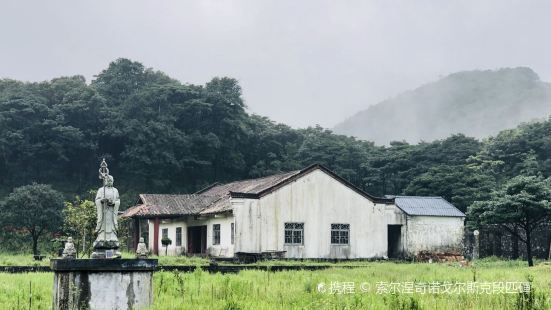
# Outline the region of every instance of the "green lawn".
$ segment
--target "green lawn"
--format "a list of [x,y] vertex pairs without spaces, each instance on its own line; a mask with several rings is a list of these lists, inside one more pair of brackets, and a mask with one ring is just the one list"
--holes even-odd
[[[462,268],[456,265],[438,264],[401,264],[386,262],[363,262],[364,266],[355,268],[343,268],[339,265],[329,269],[317,271],[295,271],[281,272],[243,271],[238,274],[211,274],[200,271],[191,273],[157,272],[154,277],[154,309],[547,309],[551,308],[551,265],[543,262],[532,268],[525,267],[525,262],[484,260],[475,267]],[[33,309],[49,309],[53,277],[52,273],[12,274],[0,274],[0,309],[28,309],[31,301]],[[524,293],[499,290],[501,284],[523,282],[532,281],[530,292]],[[478,290],[462,291],[452,290],[445,292],[445,288],[464,287],[477,280]],[[404,290],[410,284],[421,291],[410,293]],[[390,287],[399,287],[394,293],[390,292]],[[497,291],[487,291],[488,285]],[[432,292],[422,291],[423,286]]]

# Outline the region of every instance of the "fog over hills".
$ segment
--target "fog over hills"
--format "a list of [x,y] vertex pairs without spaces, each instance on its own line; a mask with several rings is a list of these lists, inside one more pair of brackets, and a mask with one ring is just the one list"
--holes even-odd
[[500,130],[514,127],[523,122],[546,118],[551,114],[551,83],[543,82],[531,68],[520,67],[481,71],[479,70],[454,73],[435,82],[424,85],[414,90],[402,93],[395,97],[381,102],[362,111],[335,126],[334,131],[341,134],[353,135],[359,138],[373,141],[378,144],[387,144],[391,141],[404,140],[413,143],[444,138],[452,134],[460,133],[479,138],[495,134]]

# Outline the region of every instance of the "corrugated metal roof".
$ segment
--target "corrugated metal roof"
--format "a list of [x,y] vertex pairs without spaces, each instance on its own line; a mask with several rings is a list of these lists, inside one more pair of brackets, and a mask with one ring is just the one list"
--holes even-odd
[[396,206],[408,215],[417,216],[433,216],[456,217],[465,217],[465,214],[450,203],[441,197],[432,197],[410,196],[396,196],[395,199]]

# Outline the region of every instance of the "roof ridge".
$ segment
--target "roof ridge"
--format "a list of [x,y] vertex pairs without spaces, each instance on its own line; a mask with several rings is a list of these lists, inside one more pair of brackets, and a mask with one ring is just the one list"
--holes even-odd
[[225,185],[242,182],[253,181],[266,179],[293,173],[294,174],[300,173],[303,170],[291,170],[293,171],[283,172],[266,176],[263,177],[246,179],[239,180],[228,182],[230,183],[220,184],[221,185]]
[[401,195],[397,195],[393,197],[400,198],[421,198],[428,199],[426,198],[435,199],[445,199],[441,196],[413,196]]

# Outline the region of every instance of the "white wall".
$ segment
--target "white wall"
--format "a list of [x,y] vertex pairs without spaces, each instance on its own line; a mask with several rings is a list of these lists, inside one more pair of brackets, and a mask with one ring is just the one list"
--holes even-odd
[[464,218],[460,217],[412,216],[408,216],[407,220],[406,237],[406,246],[407,254],[413,256],[421,251],[444,252],[452,252],[461,253],[462,247],[464,228]]
[[[233,257],[234,251],[234,246],[231,242],[231,224],[234,220],[233,216],[226,216],[222,217],[218,217],[210,218],[207,224],[207,250],[209,255],[217,257]],[[213,224],[220,224],[220,245],[213,245]]]
[[[213,256],[232,257],[234,252],[231,242],[231,224],[233,221],[233,216],[229,215],[219,215],[201,218],[196,220],[191,217],[175,219],[164,219],[160,220],[158,237],[159,251],[159,255],[165,256],[165,247],[161,244],[162,234],[162,230],[168,228],[168,237],[172,240],[172,244],[168,246],[168,255],[171,256],[186,254],[187,250],[187,228],[193,226],[207,226],[207,252]],[[213,224],[221,224],[221,235],[220,245],[213,245]],[[154,220],[149,220],[149,235],[148,248],[152,252],[154,241]],[[176,246],[176,227],[182,227],[182,246]]]
[[[260,252],[274,250],[287,251],[287,257],[294,258],[364,258],[383,257],[387,255],[387,224],[402,224],[402,216],[395,206],[375,204],[320,170],[315,170],[301,178],[259,199],[233,199],[234,213],[236,220],[236,240],[235,251],[252,252]],[[284,226],[285,222],[304,222],[304,246],[284,245]],[[330,245],[331,223],[350,224],[349,245]]]
[[[172,240],[172,244],[168,246],[168,255],[180,255],[186,250],[187,244],[187,226],[185,218],[181,218],[177,219],[161,219],[159,225],[158,239],[159,251],[160,256],[165,256],[165,247],[161,244],[162,236],[162,229],[168,229],[168,237]],[[153,253],[154,237],[154,220],[149,220],[149,236],[148,249]],[[176,227],[182,227],[182,246],[176,246]]]

